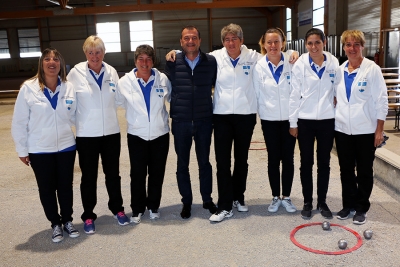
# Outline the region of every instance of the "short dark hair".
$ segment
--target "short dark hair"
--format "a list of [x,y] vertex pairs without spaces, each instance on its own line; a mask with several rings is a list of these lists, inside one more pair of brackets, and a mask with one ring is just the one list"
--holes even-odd
[[201,39],[200,32],[197,27],[196,27],[192,25],[188,25],[184,27],[183,27],[181,31],[181,40],[182,38],[182,34],[183,30],[187,29],[188,30],[196,30],[198,33],[198,38]]
[[153,63],[155,63],[155,53],[154,49],[150,45],[144,44],[143,45],[139,45],[136,49],[134,53],[134,59],[135,63],[137,59],[141,54],[144,54],[152,58]]
[[317,35],[321,38],[322,42],[325,42],[325,35],[322,30],[321,30],[317,28],[310,28],[312,29],[308,30],[305,36],[305,41],[307,41],[307,38],[312,35]]

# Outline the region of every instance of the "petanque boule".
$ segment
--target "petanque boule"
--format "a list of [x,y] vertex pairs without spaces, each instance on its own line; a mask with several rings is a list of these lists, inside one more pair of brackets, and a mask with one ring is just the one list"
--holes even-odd
[[373,231],[369,229],[368,229],[364,231],[363,234],[366,240],[367,239],[371,239],[373,234]]
[[326,231],[330,230],[331,228],[330,227],[330,223],[328,221],[324,221],[322,224],[322,229]]
[[346,249],[347,245],[347,241],[343,239],[342,239],[338,241],[338,247],[341,249]]

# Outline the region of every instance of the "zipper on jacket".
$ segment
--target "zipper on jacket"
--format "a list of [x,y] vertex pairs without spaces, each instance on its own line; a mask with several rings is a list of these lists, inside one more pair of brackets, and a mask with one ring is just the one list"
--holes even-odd
[[[102,133],[103,131],[103,136],[105,136],[105,132],[104,113],[103,98],[102,93],[103,92],[102,89],[98,86],[99,87],[99,91],[101,100],[101,104],[102,116],[102,127],[103,125]],[[95,81],[96,86],[97,85],[97,81]],[[104,80],[104,75],[103,78]]]
[[56,142],[57,152],[59,152],[60,151],[58,142],[59,138],[58,139],[59,135],[57,121],[57,117],[56,108],[53,113],[54,114],[54,118],[56,130]]
[[317,109],[316,120],[319,120],[320,103],[321,87],[322,79],[319,79],[318,92],[318,98]]
[[191,80],[192,86],[192,125],[193,127],[194,113],[194,97],[195,91],[194,80],[193,73],[194,69],[192,69],[192,76],[191,78],[192,82]]

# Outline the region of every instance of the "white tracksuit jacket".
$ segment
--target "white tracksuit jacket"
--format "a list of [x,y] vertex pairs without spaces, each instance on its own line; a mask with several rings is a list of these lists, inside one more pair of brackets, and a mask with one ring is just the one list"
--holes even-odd
[[64,83],[62,81],[58,97],[57,107],[54,111],[50,102],[41,90],[37,79],[25,81],[21,87],[15,105],[11,130],[17,152],[19,157],[27,157],[28,153],[53,152],[57,152],[75,145],[75,140],[73,132],[71,128],[74,120],[76,104],[76,98],[72,84],[68,82]]
[[344,79],[344,69],[348,61],[344,62],[337,70],[336,74],[335,87],[337,99],[335,122],[335,130],[350,135],[367,134],[374,133],[376,129],[378,119],[385,121],[387,116],[388,108],[387,88],[379,66],[373,61],[364,58],[351,87],[351,93],[349,101],[347,100],[346,89]]
[[102,84],[102,88],[101,91],[96,81],[89,71],[88,62],[81,62],[74,66],[74,67],[67,76],[68,81],[73,83],[76,94],[77,101],[76,116],[76,135],[79,137],[96,137],[114,134],[120,132],[117,116],[115,97],[116,85],[119,79],[117,72],[113,67],[103,62],[105,69]]
[[147,109],[142,90],[138,82],[133,70],[120,79],[117,85],[117,95],[116,100],[118,105],[123,106],[126,110],[125,116],[128,123],[127,128],[128,133],[139,137],[147,141],[155,139],[169,132],[169,128],[168,113],[165,104],[165,100],[170,101],[171,84],[166,75],[153,68],[155,75],[154,83],[151,90],[150,97],[150,118],[148,115]]
[[289,98],[292,90],[291,83],[291,74],[292,64],[289,63],[289,54],[282,52],[284,56],[284,63],[282,72],[278,84],[275,80],[266,60],[266,55],[261,58],[257,63],[253,72],[253,82],[258,104],[258,112],[260,119],[272,121],[281,121],[289,119]]
[[218,69],[213,101],[213,114],[253,114],[257,112],[257,103],[253,86],[252,77],[252,73],[257,61],[263,56],[254,50],[249,49],[244,45],[242,44],[240,58],[235,68],[233,66],[225,47],[221,49],[210,52],[209,54],[214,56],[217,61],[217,65]]
[[289,103],[289,119],[291,128],[297,128],[297,123],[298,119],[318,120],[331,119],[335,117],[334,104],[334,88],[335,70],[339,67],[338,60],[333,55],[325,51],[323,52],[326,57],[326,64],[324,72],[320,80],[318,76],[312,69],[309,62],[309,53],[302,54],[292,68],[292,91]]

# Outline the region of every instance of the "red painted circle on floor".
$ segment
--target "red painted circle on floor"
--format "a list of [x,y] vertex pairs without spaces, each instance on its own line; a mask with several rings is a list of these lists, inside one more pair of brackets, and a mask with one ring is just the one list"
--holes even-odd
[[355,231],[347,227],[337,224],[330,224],[331,228],[332,226],[336,227],[340,227],[350,232],[356,236],[357,240],[357,244],[353,247],[338,251],[325,251],[313,249],[305,246],[301,244],[295,239],[295,235],[297,231],[301,229],[306,227],[318,225],[322,225],[322,223],[317,222],[315,223],[311,223],[300,225],[292,230],[290,234],[290,238],[293,243],[297,246],[307,251],[308,251],[319,254],[330,255],[339,255],[349,253],[361,247],[363,243],[361,236]]

